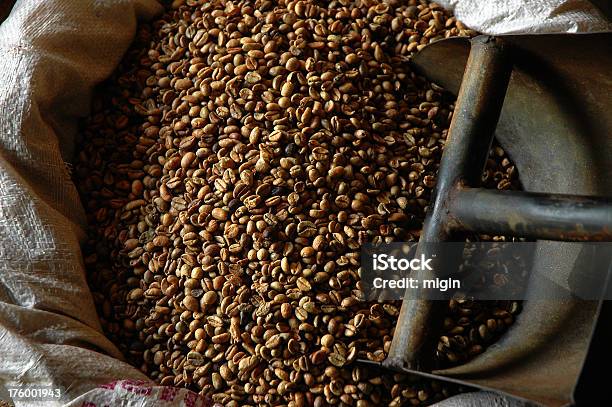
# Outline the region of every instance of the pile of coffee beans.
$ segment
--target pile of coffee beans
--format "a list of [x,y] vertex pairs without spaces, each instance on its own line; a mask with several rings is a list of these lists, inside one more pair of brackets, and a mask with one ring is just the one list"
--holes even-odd
[[[140,27],[135,43],[112,79],[103,86],[80,138],[74,173],[90,223],[89,238],[84,250],[90,283],[106,333],[142,371],[163,385],[185,386],[210,396],[214,401],[231,406],[262,405],[415,405],[445,398],[449,390],[438,383],[369,370],[355,363],[357,357],[381,362],[388,351],[400,304],[363,302],[359,279],[360,247],[365,242],[418,241],[452,114],[454,100],[440,88],[411,72],[408,58],[430,42],[450,36],[474,34],[437,4],[414,0],[335,0],[328,2],[309,0],[174,0],[158,20]],[[436,357],[446,363],[459,363],[479,353],[511,324],[518,304],[451,301]],[[517,186],[516,171],[500,147],[494,148],[483,178],[488,187],[505,189]]]

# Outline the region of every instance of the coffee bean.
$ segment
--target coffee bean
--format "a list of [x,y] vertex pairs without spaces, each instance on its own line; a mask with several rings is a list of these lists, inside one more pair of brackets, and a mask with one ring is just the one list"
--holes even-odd
[[187,295],[183,300],[184,305],[187,310],[192,311],[197,311],[199,308],[199,301],[195,298],[193,296]]
[[219,208],[214,208],[212,211],[212,215],[215,219],[220,220],[226,220],[228,215],[228,213],[225,209]]
[[209,305],[213,304],[217,301],[218,295],[215,291],[208,291],[203,295],[202,300],[202,302],[205,304]]
[[300,291],[309,291],[313,288],[312,287],[309,281],[303,277],[299,277],[297,280],[297,286]]

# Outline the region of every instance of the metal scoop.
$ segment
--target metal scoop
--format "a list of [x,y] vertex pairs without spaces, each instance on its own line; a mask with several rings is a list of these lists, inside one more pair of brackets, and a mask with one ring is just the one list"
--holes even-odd
[[[458,95],[456,106],[440,168],[433,202],[424,224],[420,242],[449,242],[460,231],[541,239],[539,255],[552,258],[552,272],[564,272],[562,259],[555,263],[565,244],[551,241],[612,241],[612,199],[600,196],[612,196],[612,117],[607,110],[612,104],[611,33],[596,34],[524,35],[496,37],[480,36],[470,40],[455,37],[426,46],[413,60],[414,67],[431,80]],[[381,364],[384,368],[444,379],[482,388],[493,389],[551,405],[597,399],[589,366],[591,335],[599,316],[600,326],[610,320],[610,312],[601,311],[601,302],[572,300],[562,302],[538,301],[538,292],[532,292],[516,322],[499,341],[473,360],[456,367],[441,369],[432,362],[439,331],[436,322],[446,302],[410,299],[406,292],[388,356]],[[494,134],[516,164],[526,192],[484,190],[478,185]],[[585,385],[586,376],[591,384]]]

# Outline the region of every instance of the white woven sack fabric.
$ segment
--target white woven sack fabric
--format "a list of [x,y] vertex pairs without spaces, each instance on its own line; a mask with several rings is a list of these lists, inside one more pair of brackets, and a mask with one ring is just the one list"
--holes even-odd
[[612,30],[612,24],[605,19],[598,9],[586,0],[438,0],[436,2],[454,11],[455,16],[471,28],[486,34],[551,33],[566,33],[608,31]]

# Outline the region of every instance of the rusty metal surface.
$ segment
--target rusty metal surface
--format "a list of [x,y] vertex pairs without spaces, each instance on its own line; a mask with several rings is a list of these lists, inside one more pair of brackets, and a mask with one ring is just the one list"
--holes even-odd
[[[511,45],[515,65],[496,132],[497,138],[516,164],[525,190],[543,193],[612,196],[612,137],[612,116],[607,111],[612,101],[611,49],[610,34],[505,36],[504,41]],[[516,322],[502,338],[479,356],[463,365],[427,372],[419,371],[418,352],[408,349],[402,359],[400,350],[396,351],[387,367],[410,366],[406,371],[496,390],[550,405],[564,405],[572,402],[574,388],[586,357],[594,324],[597,319],[599,303],[594,301],[541,301],[542,287],[530,286],[524,307]],[[455,93],[459,87],[469,51],[468,43],[463,39],[450,39],[427,46],[413,61],[429,78]],[[564,243],[540,240],[538,244],[538,256],[534,265],[539,271],[561,280],[569,276],[568,266],[580,253],[565,247]],[[418,344],[425,344],[425,316],[431,313],[432,306],[418,308],[415,301],[405,300],[407,315],[417,316],[415,323],[403,318],[395,329],[416,335]],[[598,221],[583,213],[583,220],[595,228]],[[449,231],[441,228],[434,235],[444,239]],[[434,220],[440,221],[449,207],[443,207]],[[403,338],[398,344],[410,347],[411,340]],[[479,166],[477,157],[475,167]]]
[[612,241],[612,198],[593,198],[580,196],[557,194],[547,194],[513,191],[503,191],[472,188],[461,188],[454,193],[448,209],[451,228],[459,230],[497,235],[518,236],[534,239],[541,239],[565,241]]

